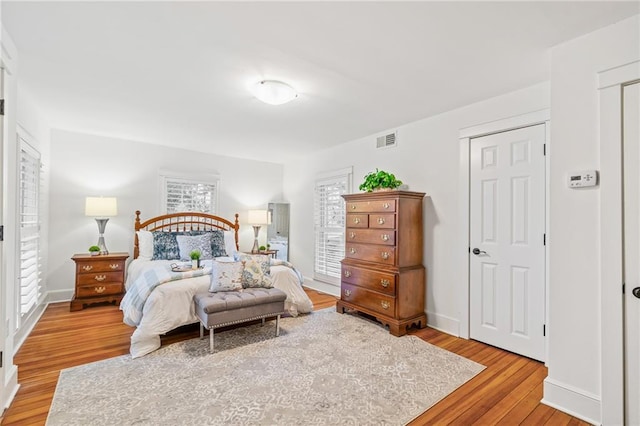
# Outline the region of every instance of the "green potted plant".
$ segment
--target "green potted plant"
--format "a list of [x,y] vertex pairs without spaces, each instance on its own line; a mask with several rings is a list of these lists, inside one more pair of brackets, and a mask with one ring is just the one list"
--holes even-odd
[[197,249],[190,252],[190,256],[192,263],[192,269],[196,269],[200,267],[200,260],[201,254],[200,250],[197,250]]
[[266,247],[263,245],[259,247],[259,251],[263,252],[264,251],[266,250]]
[[94,256],[99,255],[101,250],[100,247],[96,246],[97,245],[93,245],[89,247],[88,250],[92,256]]
[[391,190],[396,188],[402,185],[402,181],[397,179],[394,174],[382,170],[378,170],[376,167],[376,171],[368,173],[364,178],[364,182],[360,184],[359,189],[362,191],[370,192],[378,190]]

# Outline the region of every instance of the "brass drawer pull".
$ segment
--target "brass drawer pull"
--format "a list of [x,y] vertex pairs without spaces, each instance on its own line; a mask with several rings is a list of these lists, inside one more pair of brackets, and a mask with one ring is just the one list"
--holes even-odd
[[382,308],[386,310],[387,309],[390,307],[390,303],[387,301],[381,301],[381,304]]
[[385,223],[385,219],[383,217],[379,217],[377,220],[378,224],[383,225]]
[[93,269],[93,266],[91,265],[84,265],[83,267],[82,265],[82,270],[87,272]]
[[350,277],[351,275],[351,271],[347,270],[344,271],[344,276],[346,277]]
[[382,259],[387,260],[389,259],[390,255],[388,252],[382,252],[381,255]]
[[354,239],[356,235],[355,232],[350,232],[349,237],[352,239]]
[[352,247],[350,249],[350,253],[353,254],[357,253],[356,252],[356,249]]
[[352,291],[347,289],[347,290],[344,291],[345,297],[350,297],[352,295]]
[[384,203],[383,206],[386,210],[387,209],[390,207],[390,204],[388,203]]
[[352,204],[351,207],[352,210],[355,210],[356,209],[356,205]]
[[106,287],[102,286],[100,287],[95,287],[94,290],[95,292],[100,294],[104,292],[106,289]]
[[117,264],[110,264],[109,266],[112,270],[116,270],[120,268],[119,267],[120,265],[116,263]]
[[93,278],[97,281],[101,282],[105,280],[106,279],[106,275],[97,275]]
[[359,224],[361,221],[359,217],[355,217],[353,220],[353,221],[355,224]]
[[386,288],[390,285],[390,281],[386,279],[381,279],[381,281],[380,282],[383,287]]
[[389,241],[389,235],[387,234],[382,234],[381,237],[382,240],[386,242],[387,241]]

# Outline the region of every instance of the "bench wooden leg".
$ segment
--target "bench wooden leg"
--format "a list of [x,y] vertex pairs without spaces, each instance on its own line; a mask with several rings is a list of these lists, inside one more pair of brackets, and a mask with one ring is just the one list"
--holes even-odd
[[211,327],[209,331],[210,343],[210,353],[213,353],[214,351],[214,329],[212,328]]
[[261,321],[261,325],[264,326],[265,324],[265,318],[262,318]]
[[276,337],[280,336],[279,335],[280,330],[279,327],[280,314],[278,314],[276,318]]

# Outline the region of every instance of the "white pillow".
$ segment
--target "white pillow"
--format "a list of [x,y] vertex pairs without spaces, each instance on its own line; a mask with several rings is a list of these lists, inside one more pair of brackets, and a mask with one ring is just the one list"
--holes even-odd
[[224,238],[225,250],[228,257],[233,257],[237,252],[236,244],[235,239],[235,231],[224,231]]
[[153,256],[153,234],[149,231],[141,230],[137,231],[139,252],[138,257],[140,259],[147,260],[151,260]]
[[209,291],[211,292],[236,291],[243,289],[242,284],[243,262],[221,262],[213,260],[212,265],[212,269],[210,286]]
[[212,259],[211,238],[211,234],[201,234],[203,235],[192,236],[178,235],[176,238],[178,245],[181,260],[190,260],[190,253],[194,250],[198,250],[200,253],[200,259],[203,260]]

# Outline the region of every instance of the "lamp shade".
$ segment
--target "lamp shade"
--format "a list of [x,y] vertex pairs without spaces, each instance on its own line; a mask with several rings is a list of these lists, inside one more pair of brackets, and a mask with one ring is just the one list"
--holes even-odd
[[291,101],[297,98],[298,94],[295,89],[283,82],[272,80],[264,80],[254,84],[250,88],[251,93],[258,99],[263,102],[272,105],[280,105]]
[[114,197],[86,197],[85,208],[85,215],[95,217],[108,217],[117,215],[117,199]]
[[270,224],[270,216],[268,210],[249,210],[248,215],[248,223],[251,225],[266,225]]

